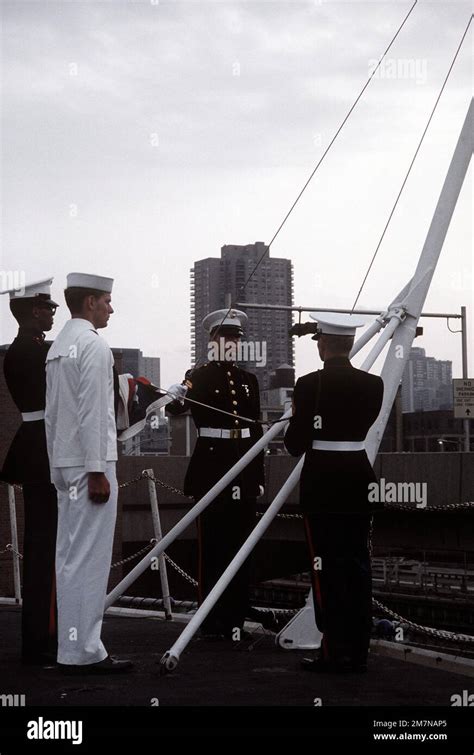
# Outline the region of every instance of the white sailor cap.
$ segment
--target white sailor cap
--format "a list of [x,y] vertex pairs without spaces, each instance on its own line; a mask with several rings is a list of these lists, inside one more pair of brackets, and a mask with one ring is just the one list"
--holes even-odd
[[234,309],[221,309],[208,314],[203,320],[202,323],[203,328],[210,333],[217,327],[224,330],[224,332],[234,331],[239,335],[243,335],[243,333],[248,321],[248,316],[242,311]]
[[50,277],[42,280],[27,284],[18,282],[16,286],[0,292],[0,295],[5,294],[9,294],[10,301],[32,299],[36,299],[40,302],[48,304],[57,308],[59,305],[51,299],[51,287],[53,279],[54,278]]
[[317,340],[318,335],[325,334],[330,335],[351,336],[355,336],[356,329],[363,326],[366,322],[361,318],[353,315],[342,313],[311,312],[310,317],[318,322],[318,331],[313,340]]
[[102,276],[90,274],[73,272],[67,275],[67,288],[77,287],[82,288],[93,289],[107,293],[111,293],[113,285],[114,279]]

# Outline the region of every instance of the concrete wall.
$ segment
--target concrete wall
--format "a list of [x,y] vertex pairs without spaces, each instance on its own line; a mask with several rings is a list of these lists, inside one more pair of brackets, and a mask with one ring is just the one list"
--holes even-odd
[[[428,507],[474,500],[474,454],[419,454],[381,454],[376,461],[377,473],[388,482],[409,481],[427,483]],[[377,517],[376,545],[386,548],[415,547],[467,550],[474,548],[474,519],[471,513],[437,513],[418,510],[411,512],[386,511]],[[122,494],[124,542],[141,543],[153,536],[147,486],[145,481],[125,489]],[[177,488],[181,488],[188,459],[176,456],[151,458],[121,458],[119,465],[120,480],[134,478],[146,467],[153,468],[156,477]],[[259,501],[262,510],[270,503],[295,465],[295,460],[285,456],[267,456],[266,461],[266,494]],[[192,501],[157,485],[163,532],[168,531],[190,508]],[[265,535],[265,539],[282,543],[286,541],[301,542],[305,538],[300,520],[276,520]],[[297,487],[290,496],[283,510],[289,513],[299,513]],[[181,536],[182,540],[195,539],[195,526],[191,525]]]
[[[376,517],[373,538],[374,555],[405,554],[422,559],[425,551],[430,551],[426,557],[462,563],[467,551],[468,564],[474,569],[474,518],[471,512],[446,512],[440,513],[418,510],[408,512],[387,510]],[[428,506],[441,505],[474,499],[473,454],[426,454],[381,454],[377,460],[377,470],[388,481],[428,482]],[[252,582],[256,584],[266,579],[288,576],[308,569],[304,532],[302,519],[275,519],[252,554]],[[146,482],[142,481],[122,491],[124,554],[130,556],[154,536]],[[180,489],[188,461],[186,457],[122,458],[119,465],[121,480],[133,478],[146,468],[153,468],[156,477]],[[259,500],[261,511],[265,510],[297,462],[289,456],[267,456],[266,461],[266,495]],[[195,578],[197,572],[196,527],[194,523],[167,550],[168,555]],[[163,533],[169,531],[192,506],[192,501],[157,486]],[[148,570],[127,592],[131,594],[157,597],[161,595],[158,573]],[[196,590],[170,567],[168,571],[171,594],[182,599],[196,599]],[[286,513],[299,513],[297,487],[282,510]]]

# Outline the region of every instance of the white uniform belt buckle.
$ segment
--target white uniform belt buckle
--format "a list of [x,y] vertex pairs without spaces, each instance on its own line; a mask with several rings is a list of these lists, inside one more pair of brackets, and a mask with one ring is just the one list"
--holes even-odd
[[22,420],[25,422],[30,422],[35,421],[44,420],[45,416],[45,410],[37,410],[39,411],[27,412],[22,412]]
[[223,429],[215,428],[199,428],[198,433],[199,437],[230,439],[249,438],[250,436],[250,429],[248,428]]
[[232,439],[246,438],[250,438],[250,429],[248,428],[236,428],[234,429],[230,429],[229,432],[229,437]]
[[315,450],[338,451],[360,451],[365,450],[365,441],[337,441],[315,440],[312,443],[312,449]]

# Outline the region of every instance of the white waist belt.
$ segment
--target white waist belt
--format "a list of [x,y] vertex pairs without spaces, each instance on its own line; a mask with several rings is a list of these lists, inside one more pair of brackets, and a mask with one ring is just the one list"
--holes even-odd
[[209,428],[199,428],[197,432],[199,437],[234,439],[241,438],[250,438],[250,428],[229,429]]
[[358,451],[365,450],[365,441],[335,441],[315,440],[312,444],[312,449],[315,450],[338,451]]
[[22,413],[22,418],[24,422],[30,422],[34,421],[43,420],[45,417],[45,411],[43,410],[38,410],[40,411],[28,412]]

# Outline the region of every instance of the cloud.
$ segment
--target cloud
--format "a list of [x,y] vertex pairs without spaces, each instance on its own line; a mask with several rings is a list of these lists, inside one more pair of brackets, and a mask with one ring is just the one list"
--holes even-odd
[[[46,268],[61,278],[70,267],[100,265],[102,273],[113,269],[123,290],[146,291],[139,313],[130,314],[130,297],[124,294],[110,333],[116,341],[171,355],[170,364],[184,369],[182,350],[189,343],[189,299],[187,271],[195,259],[218,255],[221,244],[269,240],[369,75],[369,61],[381,55],[412,2],[159,2],[16,2],[3,2],[3,155],[4,193],[3,266],[20,264],[37,272]],[[291,256],[295,266],[296,298],[304,303],[317,296],[328,302],[350,298],[376,241],[469,16],[468,3],[419,3],[390,52],[393,57],[426,61],[426,83],[407,78],[373,80],[310,187],[281,234],[271,256]],[[403,282],[423,239],[467,105],[470,81],[469,52],[467,43],[457,62],[398,212],[368,284],[366,299],[390,300],[393,285]],[[146,283],[158,269],[163,284],[152,292]],[[452,290],[440,287],[437,300],[442,308]],[[314,284],[317,274],[325,284],[321,290]],[[455,263],[463,267],[462,245]]]

